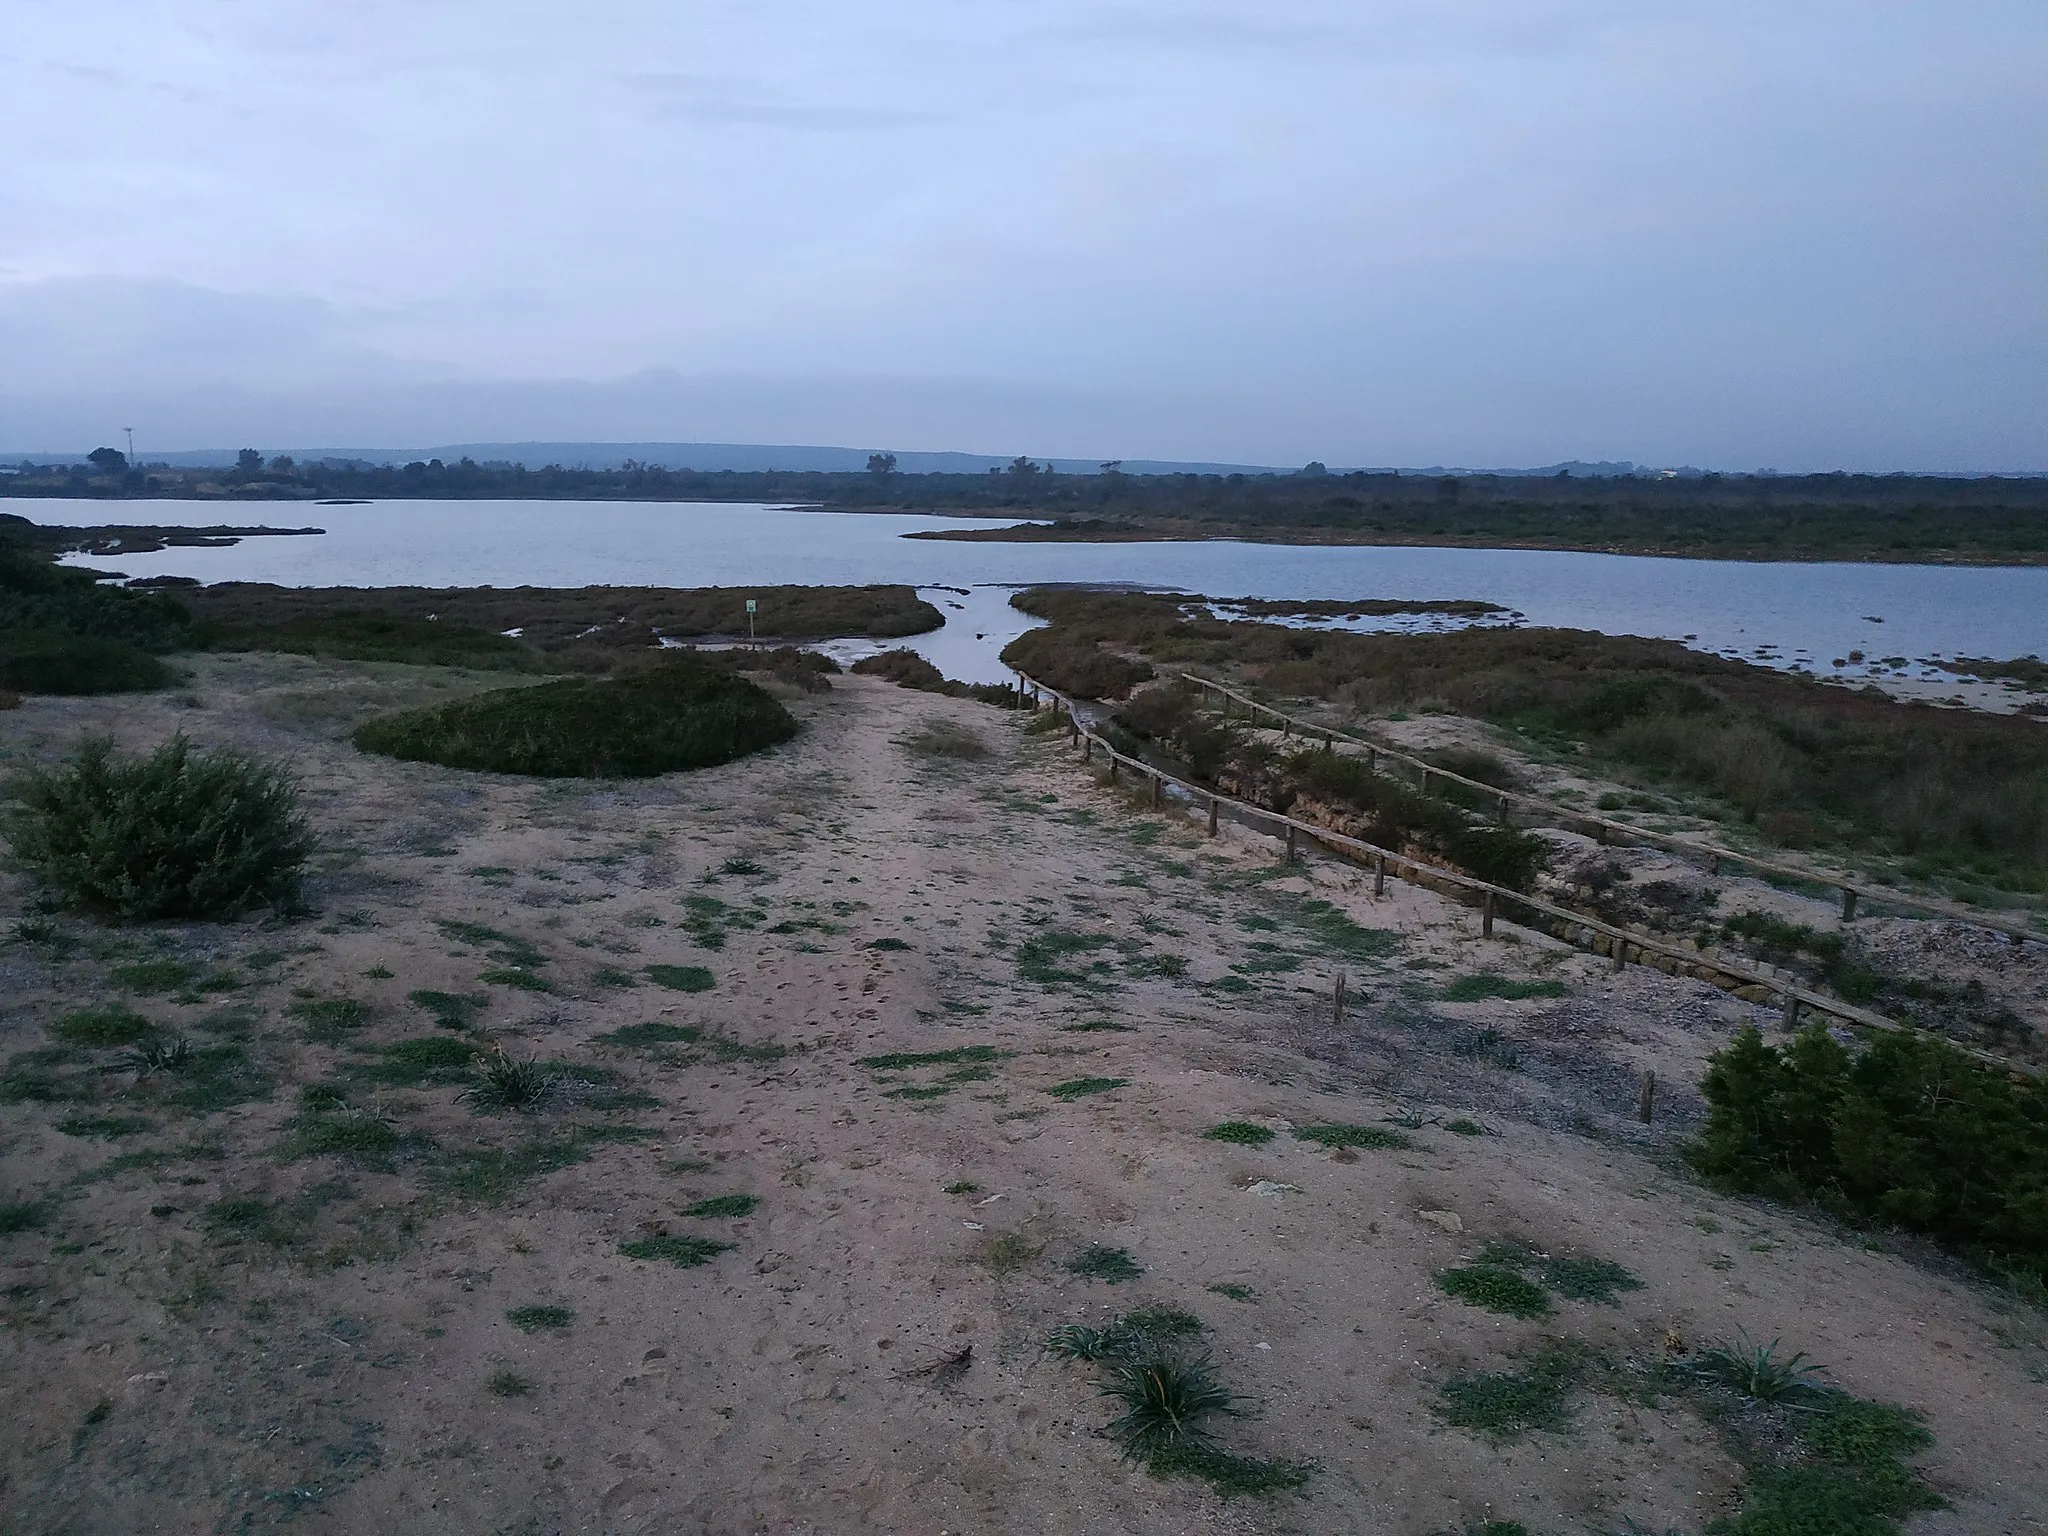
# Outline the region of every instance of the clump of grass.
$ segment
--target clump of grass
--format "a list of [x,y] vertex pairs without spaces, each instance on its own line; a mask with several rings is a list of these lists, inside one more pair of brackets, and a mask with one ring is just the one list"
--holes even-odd
[[116,1003],[72,1011],[65,1015],[49,1027],[48,1032],[54,1039],[94,1049],[107,1049],[140,1044],[155,1035],[155,1026],[142,1016]]
[[643,973],[659,986],[685,993],[701,993],[712,989],[716,983],[712,972],[706,967],[653,964],[643,968]]
[[1444,1001],[1466,1002],[1496,999],[1507,1000],[1522,1000],[1564,996],[1568,989],[1565,984],[1554,979],[1530,980],[1512,980],[1497,973],[1483,971],[1456,978],[1443,990]]
[[989,756],[989,750],[985,742],[974,732],[949,720],[934,718],[922,723],[900,740],[899,744],[917,755],[977,762]]
[[1035,1261],[1043,1251],[1043,1244],[1032,1242],[1023,1232],[1011,1232],[988,1235],[982,1242],[978,1256],[981,1263],[995,1276],[999,1278],[1021,1271]]
[[392,1042],[381,1047],[375,1060],[352,1067],[351,1074],[373,1081],[398,1086],[415,1086],[458,1079],[466,1073],[475,1057],[472,1047],[462,1040],[445,1037],[423,1037]]
[[1200,1336],[1207,1328],[1198,1317],[1181,1309],[1161,1305],[1133,1310],[1098,1328],[1074,1323],[1054,1329],[1043,1344],[1047,1352],[1060,1359],[1089,1361],[1126,1360],[1151,1356],[1167,1341]]
[[909,951],[912,947],[906,942],[892,936],[886,936],[870,942],[867,946],[870,950],[900,952]]
[[1096,1020],[1061,1026],[1063,1032],[1132,1032],[1131,1026],[1109,1020]]
[[664,661],[615,680],[577,679],[495,690],[472,698],[383,717],[359,727],[353,738],[358,750],[453,768],[544,777],[643,777],[716,765],[787,741],[800,729],[794,717],[766,691],[729,671],[696,661]]
[[287,1011],[305,1023],[307,1039],[315,1043],[333,1044],[367,1024],[373,1016],[373,1010],[363,1003],[347,998],[303,998],[289,1006]]
[[1510,1269],[1483,1263],[1438,1271],[1434,1277],[1435,1283],[1445,1294],[1468,1304],[1522,1319],[1530,1319],[1546,1315],[1552,1310],[1549,1295],[1542,1287]]
[[1065,1102],[1071,1102],[1079,1098],[1112,1091],[1127,1085],[1127,1078],[1085,1077],[1070,1080],[1054,1085],[1043,1091]]
[[978,1193],[980,1188],[976,1183],[969,1181],[959,1181],[945,1187],[943,1192],[949,1195],[958,1195]]
[[754,859],[744,856],[734,856],[724,860],[719,867],[722,874],[734,876],[750,876],[764,873],[763,867]]
[[1125,1283],[1139,1278],[1145,1271],[1123,1247],[1091,1244],[1067,1260],[1065,1267],[1069,1273],[1110,1284]]
[[18,1234],[42,1228],[48,1224],[52,1212],[45,1203],[37,1201],[0,1202],[0,1236]]
[[735,1245],[692,1236],[659,1236],[620,1244],[619,1250],[622,1255],[639,1260],[655,1260],[667,1262],[679,1268],[698,1267],[708,1263],[720,1254],[732,1250]]
[[1204,1138],[1237,1145],[1262,1146],[1273,1140],[1276,1133],[1269,1128],[1250,1122],[1233,1120],[1217,1124],[1205,1133]]
[[427,1012],[439,1027],[459,1031],[470,1029],[488,1002],[487,997],[471,994],[456,994],[430,989],[418,989],[408,993],[408,1001]]
[[108,972],[109,980],[121,990],[149,995],[168,993],[187,985],[196,975],[194,968],[183,961],[159,959],[115,967]]
[[1463,1137],[1476,1137],[1488,1134],[1483,1126],[1468,1118],[1462,1117],[1443,1122],[1442,1128],[1446,1131]]
[[1159,1452],[1147,1459],[1147,1469],[1156,1476],[1180,1475],[1200,1477],[1225,1498],[1235,1495],[1266,1496],[1303,1488],[1315,1470],[1313,1463],[1281,1458],[1262,1458],[1239,1455],[1208,1444],[1185,1444]]
[[1618,1293],[1642,1289],[1642,1282],[1626,1268],[1612,1261],[1575,1257],[1565,1257],[1547,1261],[1542,1272],[1544,1283],[1557,1294],[1569,1300],[1598,1302],[1618,1306]]
[[56,1123],[56,1129],[62,1134],[82,1138],[114,1139],[155,1129],[155,1122],[144,1117],[129,1115],[72,1115]]
[[506,1314],[507,1320],[515,1327],[528,1334],[549,1330],[566,1330],[574,1324],[575,1314],[571,1309],[563,1306],[544,1304],[531,1304],[509,1309]]
[[1819,1368],[1808,1363],[1809,1357],[1802,1351],[1781,1357],[1778,1353],[1781,1340],[1773,1339],[1769,1345],[1759,1345],[1742,1331],[1736,1340],[1719,1342],[1700,1351],[1687,1362],[1687,1368],[1698,1379],[1726,1389],[1747,1401],[1770,1404],[1810,1402],[1826,1391],[1818,1379]]
[[859,1058],[855,1064],[870,1071],[889,1072],[941,1065],[988,1064],[1012,1058],[1017,1053],[986,1045],[976,1045],[933,1052],[890,1053]]
[[536,1058],[517,1059],[500,1047],[492,1052],[473,1057],[472,1064],[476,1079],[461,1097],[488,1109],[530,1110],[539,1106],[556,1087],[556,1074],[541,1065]]
[[760,1203],[758,1197],[747,1194],[732,1194],[708,1198],[694,1203],[683,1210],[683,1216],[696,1219],[741,1218],[749,1216]]
[[118,756],[109,737],[89,738],[65,767],[29,770],[13,787],[15,805],[4,826],[13,857],[40,885],[67,906],[123,921],[227,918],[258,904],[282,910],[298,905],[301,871],[315,844],[299,808],[297,784],[284,768],[241,753],[196,751],[180,734],[146,757]]
[[168,1038],[154,1037],[140,1042],[136,1049],[125,1056],[122,1063],[143,1077],[162,1073],[182,1073],[194,1063],[194,1052],[190,1042],[182,1037]]
[[537,1133],[510,1147],[475,1146],[446,1166],[440,1177],[446,1188],[457,1197],[494,1205],[511,1197],[534,1181],[549,1174],[587,1161],[597,1148],[607,1143],[651,1138],[659,1133],[630,1126],[579,1125]]
[[1119,1360],[1100,1390],[1124,1409],[1107,1427],[1127,1459],[1149,1462],[1169,1452],[1181,1451],[1192,1445],[1206,1445],[1210,1434],[1205,1421],[1217,1415],[1240,1416],[1240,1396],[1223,1386],[1215,1376],[1209,1356],[1190,1361],[1181,1361],[1158,1355],[1148,1360]]
[[1411,1146],[1409,1138],[1385,1127],[1340,1123],[1325,1123],[1303,1127],[1294,1131],[1295,1137],[1330,1150],[1349,1149],[1395,1149]]
[[510,1398],[530,1395],[534,1389],[535,1383],[529,1378],[509,1369],[502,1369],[495,1372],[487,1379],[486,1389],[495,1396]]
[[1441,1389],[1432,1410],[1447,1423],[1502,1441],[1512,1440],[1536,1431],[1561,1432],[1570,1422],[1568,1396],[1580,1377],[1583,1364],[1574,1352],[1553,1346],[1520,1372],[1477,1373],[1449,1380]]
[[384,1163],[399,1146],[402,1138],[394,1127],[373,1115],[352,1112],[335,1115],[303,1115],[293,1127],[282,1152],[287,1161],[332,1155],[374,1165]]
[[1257,1291],[1253,1288],[1236,1282],[1218,1282],[1209,1284],[1206,1289],[1211,1292],[1241,1303],[1254,1303],[1257,1299]]
[[1034,934],[1020,945],[1017,957],[1019,975],[1023,980],[1042,985],[1074,984],[1088,979],[1087,969],[1067,967],[1064,963],[1072,957],[1088,954],[1111,945],[1113,941],[1109,934],[1054,930]]

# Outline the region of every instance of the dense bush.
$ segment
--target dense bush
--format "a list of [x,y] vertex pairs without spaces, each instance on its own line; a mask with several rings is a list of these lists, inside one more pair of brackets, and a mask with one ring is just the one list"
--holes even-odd
[[1064,694],[1084,699],[1119,699],[1125,697],[1135,685],[1155,676],[1151,665],[1103,650],[1094,640],[1054,627],[1029,630],[1005,647],[1000,657],[1005,663]]
[[407,711],[372,720],[358,729],[353,739],[359,750],[454,768],[547,777],[638,777],[717,765],[790,739],[800,727],[786,709],[759,686],[724,670],[674,658],[613,680],[576,679],[498,690],[448,704]]
[[301,870],[313,841],[298,808],[296,783],[282,767],[240,754],[195,752],[180,734],[146,757],[117,756],[108,738],[89,739],[66,767],[29,772],[13,786],[7,834],[14,860],[59,899],[77,908],[124,920],[228,917],[253,905],[288,906],[296,900]]
[[965,683],[947,679],[935,665],[913,651],[899,648],[864,658],[854,663],[851,670],[857,674],[883,677],[905,688],[967,698],[1005,708],[1028,708],[1031,702],[1017,687],[1005,684]]
[[16,630],[0,631],[0,689],[29,694],[81,696],[155,689],[171,684],[175,675],[163,661],[134,645],[118,639],[48,630]]
[[1815,1201],[1848,1217],[1923,1232],[1999,1263],[2036,1270],[2048,1269],[2048,1105],[2037,1085],[1987,1069],[1941,1039],[1905,1032],[1883,1034],[1856,1057],[1818,1026],[1803,1031],[1783,1048],[1772,1047],[1752,1027],[1714,1056],[1701,1086],[1709,1111],[1703,1132],[1687,1154],[1698,1171],[1732,1186],[1784,1199]]

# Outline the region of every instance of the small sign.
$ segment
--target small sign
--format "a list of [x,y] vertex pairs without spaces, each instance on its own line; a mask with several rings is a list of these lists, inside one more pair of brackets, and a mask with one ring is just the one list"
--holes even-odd
[[745,611],[750,615],[757,613],[757,601],[752,598],[745,600]]

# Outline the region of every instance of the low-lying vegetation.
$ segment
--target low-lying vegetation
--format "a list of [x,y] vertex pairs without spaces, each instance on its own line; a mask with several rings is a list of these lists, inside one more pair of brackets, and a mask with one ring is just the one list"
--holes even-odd
[[73,908],[126,922],[170,918],[226,919],[259,904],[287,910],[298,902],[301,874],[315,843],[299,807],[297,783],[283,767],[240,753],[197,751],[180,734],[146,757],[117,754],[109,737],[89,738],[63,767],[31,770],[13,785],[5,830],[13,857],[52,897]]
[[661,662],[611,680],[572,679],[497,690],[470,698],[382,717],[357,728],[353,740],[362,751],[460,769],[541,777],[643,777],[716,765],[788,741],[799,729],[796,719],[762,688],[725,670],[678,660]]
[[963,683],[945,678],[938,668],[917,653],[907,649],[895,649],[860,659],[852,665],[851,671],[860,675],[877,676],[909,689],[971,699],[1009,709],[1029,709],[1032,701],[1012,684]]

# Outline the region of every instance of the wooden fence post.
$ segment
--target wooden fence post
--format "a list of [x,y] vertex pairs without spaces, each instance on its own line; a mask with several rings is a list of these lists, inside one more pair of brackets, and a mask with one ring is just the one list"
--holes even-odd
[[1499,799],[1498,819],[1503,826],[1510,822],[1510,801],[1508,796],[1504,794]]
[[1842,921],[1846,923],[1854,920],[1856,916],[1857,900],[1857,892],[1852,888],[1845,887],[1842,891]]
[[1150,802],[1152,807],[1157,808],[1162,804],[1163,792],[1163,775],[1155,772],[1151,779]]
[[1082,737],[1083,755],[1083,764],[1092,763],[1092,751],[1094,743],[1094,736],[1090,734]]
[[1346,975],[1341,970],[1337,975],[1334,986],[1333,1023],[1337,1028],[1342,1028],[1344,1021],[1346,998]]
[[1287,863],[1295,862],[1297,858],[1297,835],[1295,827],[1290,822],[1286,828],[1286,840],[1285,857]]
[[1710,856],[1707,867],[1707,871],[1710,876],[1719,876],[1721,861],[1719,854]]
[[1220,800],[1216,795],[1211,795],[1209,799],[1208,814],[1208,835],[1212,838],[1218,835],[1219,813]]
[[1646,1069],[1643,1074],[1639,1093],[1637,1113],[1639,1121],[1646,1125],[1652,1123],[1656,1082],[1654,1072]]
[[1377,773],[1377,752],[1375,748],[1369,746],[1366,751],[1366,760],[1369,773]]
[[1119,768],[1119,759],[1112,748],[1110,755],[1109,782],[1113,785],[1118,784]]
[[1375,898],[1384,897],[1385,891],[1387,868],[1387,859],[1383,853],[1376,856],[1374,892]]
[[1615,935],[1612,941],[1612,970],[1618,974],[1625,970],[1627,963],[1627,945],[1625,939]]
[[1423,767],[1420,772],[1420,790],[1425,796],[1430,793],[1431,772],[1427,767]]
[[1784,995],[1783,1024],[1788,1031],[1795,1030],[1798,1026],[1800,1003],[1796,995],[1788,989]]
[[1482,937],[1490,939],[1493,935],[1495,908],[1495,898],[1491,891],[1483,893],[1482,908]]

